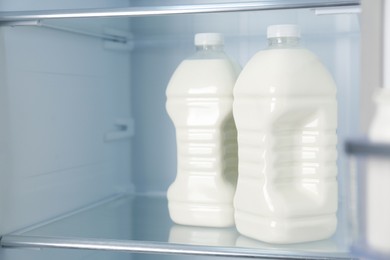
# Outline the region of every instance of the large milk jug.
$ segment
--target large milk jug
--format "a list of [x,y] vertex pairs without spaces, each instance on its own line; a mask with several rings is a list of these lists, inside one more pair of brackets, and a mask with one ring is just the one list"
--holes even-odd
[[170,216],[173,221],[179,224],[201,226],[219,227],[230,226],[234,224],[234,217],[233,200],[237,177],[237,133],[232,115],[233,89],[238,73],[237,68],[228,58],[223,50],[223,38],[221,34],[211,33],[195,34],[196,53],[181,63],[172,76],[166,91],[167,98],[166,109],[174,124],[176,130],[177,152],[177,175],[175,180],[168,189],[167,197]]
[[337,116],[336,89],[335,84],[331,76],[313,53],[299,46],[300,32],[296,25],[274,25],[267,28],[269,48],[259,52],[249,61],[238,78],[234,90],[234,98],[233,111],[238,133],[239,161],[239,175],[234,202],[236,227],[241,234],[263,241],[273,243],[293,243],[318,240],[331,236],[335,231],[337,223],[336,213],[337,209],[338,192],[336,159],[337,155],[336,148],[337,138],[336,134]]

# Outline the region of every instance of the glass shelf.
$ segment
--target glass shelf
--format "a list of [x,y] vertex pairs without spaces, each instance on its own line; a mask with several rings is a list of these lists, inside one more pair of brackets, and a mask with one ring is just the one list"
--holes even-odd
[[332,239],[315,242],[290,245],[273,245],[259,242],[242,236],[233,228],[206,228],[176,225],[170,220],[167,208],[167,201],[165,196],[138,196],[122,195],[77,212],[20,232],[4,235],[1,240],[1,246],[17,248],[60,248],[120,251],[132,253],[152,253],[190,255],[246,257],[264,259],[355,259],[348,254],[346,249],[341,247]]
[[209,13],[232,12],[255,11],[289,9],[313,8],[353,7],[361,5],[359,0],[300,0],[288,1],[284,0],[274,1],[266,1],[261,1],[241,2],[237,3],[227,2],[204,4],[172,5],[160,6],[142,6],[117,8],[87,9],[57,10],[23,11],[14,11],[0,12],[0,22],[14,22],[51,19],[72,18],[85,18],[108,17],[134,17],[145,16],[168,15],[186,14]]

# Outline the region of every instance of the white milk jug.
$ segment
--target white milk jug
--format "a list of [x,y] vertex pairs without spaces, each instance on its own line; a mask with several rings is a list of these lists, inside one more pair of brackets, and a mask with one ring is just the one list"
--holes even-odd
[[239,162],[239,175],[234,202],[236,227],[241,234],[263,241],[273,243],[293,243],[318,240],[331,236],[335,231],[337,223],[336,213],[337,209],[338,193],[336,157],[336,148],[337,138],[336,134],[337,118],[336,87],[331,76],[313,53],[299,46],[300,32],[296,25],[273,25],[268,28],[269,48],[256,54],[247,64],[238,78],[234,90],[233,112],[238,132]]
[[201,226],[218,227],[230,226],[234,224],[233,200],[237,177],[237,134],[232,113],[233,89],[238,73],[237,69],[223,51],[223,40],[222,35],[214,33],[195,34],[196,53],[181,63],[172,76],[166,91],[167,98],[166,107],[176,129],[177,151],[177,177],[167,192],[169,212],[171,219],[178,224]]
[[[388,157],[372,157],[367,160],[367,174],[365,175],[366,193],[366,210],[366,225],[365,229],[367,242],[368,245],[373,251],[390,256],[390,170],[390,161]],[[390,89],[385,88],[378,92],[375,97],[376,105],[376,113],[373,119],[369,132],[369,137],[371,141],[381,143],[390,143]],[[384,257],[383,259],[388,259]]]

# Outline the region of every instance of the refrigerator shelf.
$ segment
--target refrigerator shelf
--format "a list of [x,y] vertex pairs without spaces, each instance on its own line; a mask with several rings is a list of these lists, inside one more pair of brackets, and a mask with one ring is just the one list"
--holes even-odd
[[209,13],[234,12],[271,10],[290,9],[313,8],[353,7],[361,5],[359,0],[322,0],[318,1],[312,0],[296,0],[292,1],[260,1],[233,3],[221,3],[203,4],[181,5],[153,6],[117,8],[95,9],[51,10],[29,11],[14,11],[0,12],[0,22],[11,22],[52,19],[73,18],[87,18],[110,17],[134,17],[145,16],[168,15],[186,14]]
[[360,138],[362,139],[354,139],[346,141],[345,145],[345,149],[346,153],[355,156],[361,156],[390,157],[390,143],[385,143],[373,142],[366,139]]
[[11,234],[5,235],[1,238],[1,246],[7,248],[47,248],[80,249],[115,251],[133,253],[191,255],[210,256],[222,256],[267,259],[355,259],[347,253],[347,249],[342,247],[336,242],[336,238],[322,241],[290,245],[272,245],[249,239],[238,234],[235,228],[211,228],[183,226],[172,223],[169,217],[165,196],[123,195],[77,212],[37,226]]

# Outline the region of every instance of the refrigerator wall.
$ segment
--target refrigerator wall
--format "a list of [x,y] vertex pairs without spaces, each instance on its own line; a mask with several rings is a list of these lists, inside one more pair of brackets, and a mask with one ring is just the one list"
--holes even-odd
[[[0,205],[1,219],[0,230],[2,234],[21,228],[75,209],[118,192],[130,190],[131,143],[128,138],[118,141],[111,141],[104,138],[109,132],[119,131],[118,120],[131,120],[130,91],[130,52],[105,49],[102,40],[75,34],[39,27],[20,26],[16,27],[1,26],[1,89],[1,158],[1,201]],[[130,31],[128,21],[106,21],[89,23],[97,28],[112,28]]]
[[[242,66],[258,51],[266,47],[266,27],[271,24],[296,23],[301,27],[304,46],[316,53],[334,77],[337,85],[339,156],[338,162],[340,191],[339,200],[339,228],[332,241],[344,248],[348,248],[347,197],[345,186],[348,181],[348,160],[343,149],[343,140],[359,133],[360,28],[358,15],[348,13],[320,15],[315,12],[324,10],[294,9],[286,10],[137,17],[65,19],[42,20],[40,24],[1,24],[0,37],[0,234],[3,235],[41,223],[120,194],[133,194],[145,196],[165,197],[166,191],[176,174],[176,145],[174,128],[165,110],[165,90],[171,75],[181,61],[193,53],[193,35],[199,32],[222,32],[225,37],[226,52]],[[178,4],[209,3],[222,1],[104,1],[9,1],[0,3],[0,11],[128,7],[162,6]],[[155,234],[153,229],[161,229],[165,240],[170,232],[146,217],[168,211],[164,204],[141,201],[131,203],[128,210],[113,215],[112,220],[119,216],[123,221],[105,223],[107,230],[96,234],[109,237],[113,230],[138,234],[149,224],[151,237]],[[160,255],[133,255],[122,253],[101,253],[89,251],[0,249],[0,259],[51,259],[55,256],[78,259],[103,259],[160,258]],[[126,44],[85,35],[85,31],[93,34],[114,35],[130,39]],[[125,219],[136,211],[140,216],[123,227]],[[151,210],[143,208],[144,202],[153,205]],[[170,223],[169,218],[161,217],[161,223]],[[93,231],[95,222],[84,228]],[[76,229],[70,222],[66,229]]]

